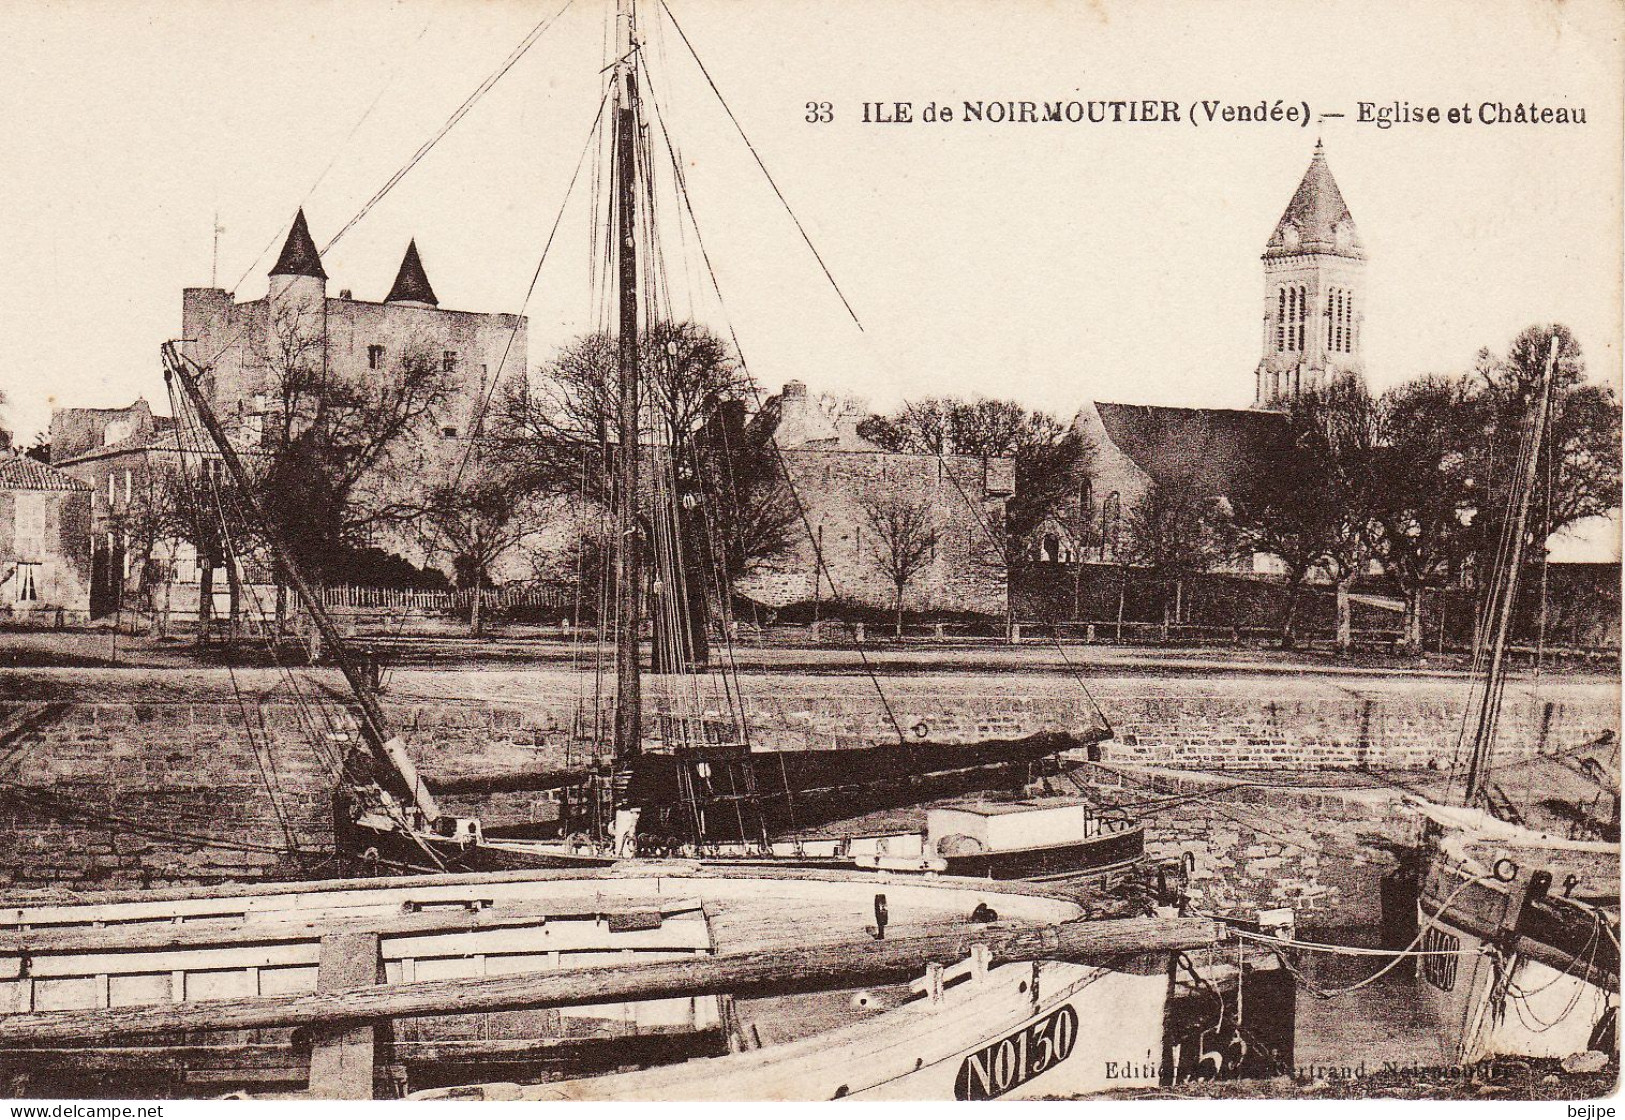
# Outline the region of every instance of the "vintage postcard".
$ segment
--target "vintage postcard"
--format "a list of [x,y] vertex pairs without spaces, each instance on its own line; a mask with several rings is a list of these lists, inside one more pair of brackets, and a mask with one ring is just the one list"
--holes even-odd
[[157,1117],[203,1099],[462,1102],[1376,1098],[1544,1101],[1601,1120],[1619,1079],[1622,188],[1625,7],[1616,1],[802,0],[13,1],[0,10],[0,531],[0,1089],[14,1115]]

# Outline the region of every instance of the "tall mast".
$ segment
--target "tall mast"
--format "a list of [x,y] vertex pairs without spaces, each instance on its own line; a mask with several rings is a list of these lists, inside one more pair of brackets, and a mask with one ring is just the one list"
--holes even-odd
[[1490,605],[1494,613],[1490,659],[1478,713],[1463,803],[1472,806],[1480,800],[1489,783],[1496,728],[1504,685],[1504,653],[1517,596],[1531,503],[1547,427],[1559,338],[1553,334],[1537,398],[1528,454],[1524,458],[1520,475],[1516,481],[1514,518],[1504,572],[1496,573],[1499,601],[1492,595]]
[[400,740],[390,732],[388,721],[361,667],[351,658],[340,633],[304,575],[302,569],[264,513],[254,487],[242,463],[197,384],[193,373],[173,341],[162,344],[166,380],[177,380],[221,456],[224,465],[249,516],[259,524],[275,562],[310,615],[328,651],[348,683],[361,710],[360,728],[364,741],[375,758],[391,771],[399,784],[397,792],[432,821],[441,815],[434,797],[420,777]]
[[641,744],[641,709],[640,652],[642,572],[637,518],[639,438],[639,364],[637,266],[635,238],[637,103],[634,52],[636,48],[634,0],[617,0],[616,67],[616,129],[613,149],[615,190],[614,197],[619,296],[619,372],[618,489],[616,506],[617,608],[616,657],[617,685],[613,740],[615,761],[619,766],[638,754]]

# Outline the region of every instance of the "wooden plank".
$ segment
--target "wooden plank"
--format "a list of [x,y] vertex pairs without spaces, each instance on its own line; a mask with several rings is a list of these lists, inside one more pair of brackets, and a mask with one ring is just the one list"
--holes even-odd
[[[372,1100],[377,1027],[371,1022],[362,1024],[330,1023],[313,1028],[308,1087],[312,1095],[325,1099]],[[376,987],[380,978],[379,940],[376,934],[349,932],[323,937],[318,975],[319,993],[339,993]]]
[[335,991],[119,1009],[18,1014],[0,1017],[0,1046],[110,1041],[182,1030],[226,1030],[295,1025],[369,1022],[397,1017],[573,1006],[717,994],[749,995],[837,989],[865,984],[911,980],[931,962],[957,963],[982,944],[993,962],[1060,960],[1108,963],[1131,954],[1186,950],[1215,944],[1218,927],[1203,919],[1140,918],[1071,922],[1060,925],[969,925],[951,933],[831,943],[768,952],[732,954],[679,961],[421,982],[380,987],[373,983]]
[[[0,955],[180,949],[316,941],[325,934],[355,930],[393,937],[514,928],[555,920],[561,921],[643,911],[652,907],[608,905],[583,898],[496,905],[478,910],[445,908],[407,914],[346,915],[332,920],[302,919],[279,922],[263,920],[232,924],[132,924],[108,927],[77,926],[0,932]],[[693,901],[663,900],[658,905],[663,913],[700,912],[699,904]]]

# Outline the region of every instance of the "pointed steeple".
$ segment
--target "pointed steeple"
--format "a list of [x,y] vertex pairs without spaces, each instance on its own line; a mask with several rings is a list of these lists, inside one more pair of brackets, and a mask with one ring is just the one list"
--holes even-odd
[[270,271],[270,275],[306,276],[326,280],[327,276],[322,266],[319,253],[311,236],[302,207],[297,213],[278,260]]
[[433,307],[438,306],[438,300],[426,275],[414,238],[410,241],[391,289],[386,299],[386,303],[401,303],[416,304]]
[[1326,253],[1362,259],[1364,254],[1353,219],[1327,163],[1323,144],[1317,141],[1311,162],[1266,247],[1264,258],[1310,253]]

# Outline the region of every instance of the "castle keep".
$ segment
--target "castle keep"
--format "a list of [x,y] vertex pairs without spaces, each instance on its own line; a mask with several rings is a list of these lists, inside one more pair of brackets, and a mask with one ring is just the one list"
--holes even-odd
[[356,386],[381,385],[410,363],[428,363],[453,377],[457,389],[435,412],[431,432],[420,437],[411,451],[412,484],[422,485],[425,471],[456,463],[492,382],[525,372],[527,357],[527,323],[521,316],[451,310],[441,306],[414,241],[408,245],[393,285],[381,303],[356,298],[345,288],[335,297],[327,293],[328,278],[302,210],[297,216],[270,276],[269,290],[262,299],[238,302],[232,294],[216,288],[186,288],[183,297],[182,332],[184,353],[208,372],[204,382],[213,408],[239,447],[251,449],[261,443],[279,406],[280,384],[297,371],[317,372],[326,381]]

